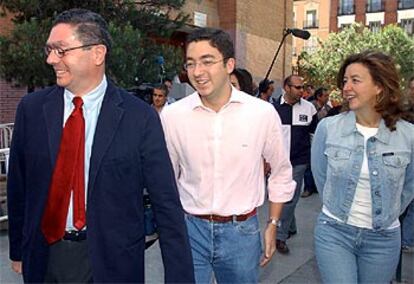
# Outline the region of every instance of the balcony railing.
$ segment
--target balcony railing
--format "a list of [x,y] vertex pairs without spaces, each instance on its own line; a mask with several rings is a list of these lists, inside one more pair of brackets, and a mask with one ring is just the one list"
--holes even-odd
[[305,29],[318,28],[319,26],[319,21],[316,19],[312,19],[314,20],[304,20],[303,24],[303,28]]
[[345,15],[350,15],[355,14],[355,5],[341,5],[339,6],[338,7],[338,16]]
[[366,12],[368,13],[381,12],[385,11],[385,2],[383,1],[371,1],[366,4]]
[[398,3],[398,9],[413,9],[414,7],[414,0],[399,0]]

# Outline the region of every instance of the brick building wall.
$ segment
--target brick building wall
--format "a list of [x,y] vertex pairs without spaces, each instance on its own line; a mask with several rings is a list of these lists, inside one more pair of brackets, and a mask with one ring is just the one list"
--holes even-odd
[[[292,26],[293,8],[292,0],[228,0],[224,1],[218,0],[188,0],[183,10],[191,15],[196,11],[207,14],[207,26],[211,27],[220,28],[228,32],[233,39],[235,44],[236,59],[238,67],[245,68],[251,72],[256,82],[260,81],[266,73],[272,60],[277,47],[282,39],[284,28]],[[285,76],[291,74],[291,44],[292,40],[289,36],[280,52],[269,77],[277,82],[281,82]]]
[[[13,85],[0,78],[0,124],[5,123],[10,123],[14,122],[16,108],[18,103],[23,95],[26,94],[27,90],[25,87],[21,88],[17,88],[12,86]],[[4,17],[0,17],[0,33],[2,34],[9,33],[13,26],[11,20],[12,16],[8,14]]]
[[9,83],[1,79],[0,80],[0,124],[5,123],[10,123],[14,122],[15,114],[16,109],[18,104],[21,99],[26,93],[27,89],[23,87],[20,88],[14,87]]

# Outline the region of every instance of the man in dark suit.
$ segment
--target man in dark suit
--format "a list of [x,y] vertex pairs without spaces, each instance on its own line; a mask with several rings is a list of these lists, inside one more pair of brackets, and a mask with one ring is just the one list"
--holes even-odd
[[[47,63],[53,66],[57,80],[57,85],[25,96],[18,107],[11,150],[8,183],[8,197],[10,256],[13,270],[23,274],[25,282],[144,282],[144,241],[143,188],[147,188],[151,198],[158,227],[166,282],[194,282],[191,253],[182,210],[158,115],[150,106],[115,86],[105,77],[105,59],[110,50],[110,39],[106,23],[100,15],[84,9],[73,9],[61,13],[56,19],[46,44]],[[71,139],[84,143],[71,158],[64,150],[68,149]],[[73,117],[78,117],[84,131],[78,131],[75,138],[69,128],[74,127]],[[81,163],[77,163],[72,172],[66,168],[80,157]],[[62,182],[69,175],[70,186]],[[62,223],[59,219],[59,215],[64,215]],[[64,198],[56,199],[61,194]]]

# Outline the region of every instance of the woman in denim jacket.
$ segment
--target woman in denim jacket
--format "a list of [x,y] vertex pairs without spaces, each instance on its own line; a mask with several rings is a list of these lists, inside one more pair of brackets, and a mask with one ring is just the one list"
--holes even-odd
[[349,110],[339,115],[323,119],[318,126],[312,144],[311,166],[317,187],[323,201],[323,207],[315,229],[315,252],[323,283],[389,283],[394,275],[399,259],[401,243],[399,216],[414,197],[414,125],[402,120],[401,97],[398,74],[395,64],[391,57],[379,52],[367,51],[349,56],[344,62],[339,71],[337,83],[342,92]]

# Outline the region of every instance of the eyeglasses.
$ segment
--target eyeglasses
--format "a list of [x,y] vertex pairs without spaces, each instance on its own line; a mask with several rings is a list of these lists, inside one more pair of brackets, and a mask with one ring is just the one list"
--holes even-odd
[[223,62],[229,58],[224,58],[219,60],[215,60],[208,58],[205,59],[202,59],[202,60],[198,62],[194,61],[194,62],[192,61],[184,63],[184,69],[188,71],[191,71],[195,69],[197,65],[204,68],[208,68],[220,62]]
[[47,55],[48,57],[53,50],[57,57],[62,58],[65,56],[68,51],[89,47],[101,44],[99,43],[95,43],[93,44],[88,44],[80,46],[63,49],[64,48],[56,47],[46,46],[45,45],[44,50],[46,57]]
[[288,86],[293,87],[298,90],[303,90],[304,88],[304,86],[302,85],[290,85]]

